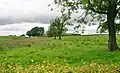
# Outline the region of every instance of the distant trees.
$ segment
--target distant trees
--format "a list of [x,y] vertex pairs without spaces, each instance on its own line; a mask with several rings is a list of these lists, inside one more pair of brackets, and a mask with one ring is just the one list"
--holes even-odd
[[47,35],[50,37],[54,37],[55,40],[57,36],[58,38],[59,36],[59,40],[61,40],[61,35],[67,31],[67,28],[64,26],[69,23],[67,22],[68,18],[67,15],[63,14],[65,15],[62,15],[62,17],[57,17],[53,20],[51,21],[50,26],[47,32]]
[[24,37],[25,37],[25,34],[23,34],[19,36]]
[[29,31],[27,31],[26,35],[30,36],[28,37],[35,36],[43,36],[45,31],[44,32],[44,27],[35,27],[33,28]]

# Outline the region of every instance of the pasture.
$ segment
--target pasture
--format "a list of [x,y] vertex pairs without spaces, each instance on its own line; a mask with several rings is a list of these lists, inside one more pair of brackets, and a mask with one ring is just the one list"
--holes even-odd
[[[43,37],[33,37],[29,38],[19,37],[11,37],[13,36],[5,37],[0,37],[0,73],[17,73],[15,72],[22,73],[97,73],[95,72],[102,73],[106,73],[104,72],[111,73],[115,73],[119,71],[120,59],[120,53],[119,51],[113,52],[108,52],[107,45],[108,41],[107,35],[97,35],[95,36],[63,36],[62,40],[53,40],[53,38]],[[118,46],[119,45],[120,47],[120,35],[117,35]]]

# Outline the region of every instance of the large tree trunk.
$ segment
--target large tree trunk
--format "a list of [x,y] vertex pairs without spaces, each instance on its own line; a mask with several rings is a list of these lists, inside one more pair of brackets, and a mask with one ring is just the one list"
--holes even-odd
[[119,48],[116,41],[116,27],[114,23],[116,15],[117,14],[116,5],[111,5],[110,7],[109,5],[107,17],[108,28],[109,36],[108,45],[109,51],[114,51],[119,49]]
[[61,33],[59,36],[59,40],[63,39],[61,37]]

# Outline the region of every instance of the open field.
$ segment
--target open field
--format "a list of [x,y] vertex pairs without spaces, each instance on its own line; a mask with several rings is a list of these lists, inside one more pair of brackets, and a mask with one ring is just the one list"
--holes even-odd
[[[116,51],[117,52],[108,52],[107,45],[107,35],[102,35],[97,36],[64,36],[62,40],[53,40],[53,38],[43,37],[26,38],[22,37],[0,37],[0,73],[17,73],[15,72],[24,73],[66,73],[100,73],[98,72],[103,73],[107,72],[114,73],[118,72],[115,70],[119,70],[120,60],[120,52]],[[120,38],[119,34],[117,37],[118,45],[120,46]]]

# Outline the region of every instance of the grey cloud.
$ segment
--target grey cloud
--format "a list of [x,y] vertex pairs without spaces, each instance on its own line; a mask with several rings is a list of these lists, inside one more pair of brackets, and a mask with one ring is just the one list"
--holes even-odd
[[26,24],[26,22],[30,23],[28,22],[33,23],[38,23],[49,24],[50,20],[56,16],[56,15],[60,15],[56,12],[50,12],[50,7],[49,9],[48,4],[49,4],[54,0],[0,0],[0,25],[10,24],[21,23],[21,22],[23,23],[25,22]]
[[43,15],[41,16],[32,17],[28,18],[30,17],[24,18],[25,17],[19,18],[14,17],[10,18],[12,17],[0,18],[0,25],[10,24],[19,23],[25,22],[34,23],[38,23],[49,24],[51,19],[55,17],[50,15],[46,16],[45,14],[45,16]]
[[4,31],[25,31],[25,29],[14,27],[15,28],[12,27],[10,28],[5,28],[1,30]]

